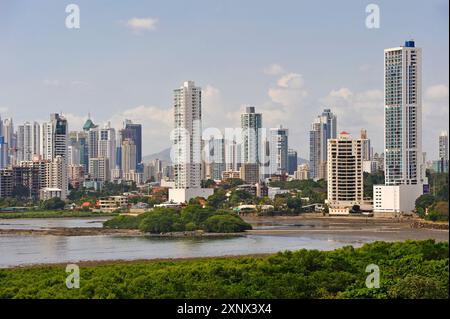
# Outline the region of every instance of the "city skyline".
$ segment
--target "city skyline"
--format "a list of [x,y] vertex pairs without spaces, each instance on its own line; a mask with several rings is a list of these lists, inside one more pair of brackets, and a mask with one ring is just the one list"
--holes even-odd
[[[32,15],[22,13],[20,3],[4,2],[0,5],[0,28],[8,30],[0,47],[5,54],[0,59],[0,66],[4,71],[0,76],[0,113],[2,118],[13,117],[16,124],[30,120],[45,121],[48,113],[59,112],[68,118],[71,130],[80,127],[92,111],[94,123],[111,123],[116,128],[126,117],[143,124],[143,155],[155,153],[171,146],[167,138],[171,129],[171,89],[183,81],[193,79],[203,89],[204,127],[238,127],[242,105],[254,105],[264,116],[264,126],[270,128],[280,124],[290,129],[290,147],[297,150],[300,157],[308,158],[308,132],[311,119],[325,108],[330,108],[339,118],[338,131],[345,130],[356,136],[362,127],[368,130],[375,153],[383,149],[382,121],[383,113],[383,80],[382,69],[384,48],[401,45],[407,38],[414,38],[417,44],[424,49],[423,102],[424,147],[428,160],[437,158],[436,137],[441,130],[448,130],[448,30],[442,26],[448,24],[448,17],[442,13],[448,6],[447,2],[434,0],[431,4],[415,3],[410,13],[397,9],[405,3],[380,2],[381,29],[371,30],[364,26],[365,4],[329,4],[329,13],[316,4],[286,1],[278,8],[263,2],[240,5],[240,12],[234,12],[232,3],[218,2],[212,5],[199,0],[190,7],[159,4],[140,4],[131,9],[117,3],[112,6],[109,14],[100,13],[102,4],[79,1],[82,19],[80,31],[64,29],[64,8],[47,2],[28,5],[37,8]],[[179,52],[180,45],[187,42],[210,51],[208,55],[187,47],[185,54],[193,63],[180,63],[171,51]],[[137,16],[155,19],[154,29],[136,29],[125,22]],[[181,43],[172,41],[174,36],[179,40],[179,30],[191,23],[193,16],[197,22],[193,35],[185,33]],[[243,31],[240,36],[228,29],[230,18]],[[319,25],[307,16],[319,12],[323,17]],[[17,23],[25,19],[35,27],[30,31]],[[253,19],[250,26],[243,17],[251,11],[258,19]],[[425,25],[416,23],[418,15],[430,22]],[[98,45],[92,40],[100,34],[104,36]],[[39,37],[40,32],[46,32],[47,37]],[[56,47],[51,46],[53,40],[60,44]],[[194,12],[201,4],[202,12]],[[231,48],[225,50],[223,42]],[[393,22],[397,28],[392,31]]]

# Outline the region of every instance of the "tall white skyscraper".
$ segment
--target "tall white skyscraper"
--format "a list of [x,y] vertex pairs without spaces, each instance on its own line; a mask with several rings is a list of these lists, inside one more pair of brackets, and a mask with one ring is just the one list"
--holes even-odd
[[169,200],[176,202],[185,202],[192,198],[197,196],[206,197],[212,194],[212,189],[202,189],[201,186],[202,161],[201,157],[202,135],[202,127],[201,118],[202,114],[201,105],[201,87],[196,87],[194,81],[185,81],[182,87],[174,90],[174,129],[171,134],[171,138],[173,145],[171,154],[174,170],[175,189],[169,190]]
[[279,128],[274,128],[270,129],[269,154],[270,152],[270,173],[273,175],[282,175],[287,172],[288,158],[288,129],[284,128],[283,129],[281,124]]
[[57,189],[61,191],[60,198],[64,200],[67,198],[68,190],[68,170],[67,161],[62,155],[56,155],[47,165],[47,189]]
[[385,185],[374,185],[374,212],[392,214],[411,212],[415,207],[415,201],[426,189],[427,179],[425,175],[425,157],[422,151],[422,49],[416,47],[414,41],[406,41],[404,46],[397,47],[384,50],[384,78],[385,152]]
[[229,140],[225,139],[225,160],[226,164],[225,166],[225,170],[230,171],[238,171],[240,166],[241,160],[241,144],[237,143],[237,141],[233,139],[234,140]]
[[40,125],[36,122],[31,123],[26,121],[24,124],[17,127],[17,146],[16,157],[17,161],[31,161],[35,155],[40,155]]
[[201,139],[202,135],[201,114],[201,88],[195,86],[194,81],[188,81],[180,88],[174,90],[174,134],[173,139],[176,147],[176,151],[174,164],[175,176],[175,188],[200,188],[201,182]]
[[55,113],[50,115],[50,122],[44,122],[41,127],[41,153],[44,159],[50,161],[48,171],[49,171],[48,188],[50,189],[60,189],[61,198],[65,199],[68,192],[68,121],[61,115]]
[[259,161],[261,141],[260,131],[262,127],[262,113],[255,113],[255,107],[251,106],[247,106],[245,113],[241,113],[242,142],[241,149],[242,163],[255,163],[259,164]]
[[116,164],[116,138],[115,129],[110,127],[110,123],[109,123],[99,130],[98,143],[98,157],[104,157],[108,159],[110,168],[115,168]]
[[422,49],[415,47],[414,41],[406,41],[404,46],[384,50],[385,82],[384,80],[385,92],[385,175],[386,185],[410,185],[425,184],[425,163],[423,163],[422,144]]

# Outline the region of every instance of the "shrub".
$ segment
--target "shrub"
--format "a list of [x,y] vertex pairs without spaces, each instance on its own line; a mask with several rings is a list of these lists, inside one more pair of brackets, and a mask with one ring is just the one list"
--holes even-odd
[[241,232],[250,229],[252,227],[237,216],[229,215],[216,215],[208,218],[204,225],[204,230],[208,232],[223,233]]
[[184,225],[182,221],[178,212],[168,211],[154,211],[156,212],[151,212],[148,216],[144,217],[139,225],[139,229],[144,232],[157,233],[163,233],[167,232],[180,231],[184,230]]
[[120,229],[138,229],[141,221],[140,218],[133,216],[120,215],[113,218],[104,222],[104,227]]

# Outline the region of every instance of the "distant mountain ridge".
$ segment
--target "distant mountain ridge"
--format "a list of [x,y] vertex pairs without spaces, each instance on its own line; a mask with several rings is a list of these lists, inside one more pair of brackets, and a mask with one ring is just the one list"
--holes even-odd
[[148,155],[144,156],[142,160],[145,163],[149,162],[155,159],[158,159],[165,163],[171,163],[170,152],[170,148],[166,148],[168,149],[163,149],[162,151]]
[[[166,164],[170,164],[171,163],[170,152],[170,148],[168,148],[156,153],[150,154],[143,157],[143,163],[147,163],[155,159],[159,159],[160,160],[164,163]],[[309,163],[309,160],[302,158],[303,157],[298,157],[298,164],[302,164]]]

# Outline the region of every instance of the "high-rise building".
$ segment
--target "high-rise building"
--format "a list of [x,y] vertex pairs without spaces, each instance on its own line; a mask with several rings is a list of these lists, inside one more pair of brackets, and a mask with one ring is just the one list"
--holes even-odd
[[247,106],[245,113],[241,114],[242,141],[241,148],[241,163],[255,163],[259,164],[260,149],[261,141],[260,131],[262,127],[262,113],[255,113],[255,107],[251,106]]
[[0,132],[0,136],[3,136],[3,147],[7,149],[3,151],[8,157],[6,161],[9,165],[14,159],[15,153],[15,138],[13,120],[12,118],[5,118],[7,119],[3,119],[1,127],[2,127],[2,131]]
[[309,168],[308,164],[302,164],[298,165],[296,170],[294,174],[294,178],[298,180],[308,180],[309,178]]
[[208,167],[208,173],[209,173],[207,177],[214,180],[221,180],[222,173],[225,169],[225,142],[223,138],[214,138],[213,136],[210,140],[206,141],[207,144],[205,158],[206,164]]
[[49,174],[48,170],[50,161],[41,159],[37,156],[32,159],[33,160],[20,161],[18,165],[12,167],[14,182],[14,186],[22,185],[28,189],[28,198],[38,199],[40,190],[44,188],[48,187],[49,179]]
[[[13,181],[13,173],[12,168],[1,168],[0,166],[0,198],[10,197],[12,196],[13,188],[14,188]],[[1,139],[4,137],[2,136],[0,138]]]
[[286,174],[288,167],[288,129],[284,128],[280,125],[278,128],[274,128],[270,129],[270,142],[269,146],[270,162],[270,171],[271,175],[282,175]]
[[66,199],[68,192],[68,123],[64,116],[54,113],[50,115],[50,122],[44,122],[41,126],[41,152],[43,159],[49,161],[47,170],[48,174],[47,185],[47,190],[40,192],[43,194],[58,194],[62,199]]
[[432,166],[433,171],[440,173],[448,173],[449,169],[448,148],[448,135],[447,131],[443,131],[440,133],[439,140],[439,157],[437,161],[433,161]]
[[384,50],[384,79],[385,155],[384,164],[385,176],[385,185],[374,185],[374,213],[385,214],[411,212],[415,206],[415,201],[425,190],[424,185],[428,183],[425,173],[425,159],[422,150],[422,49],[415,46],[414,41],[406,41],[404,46],[397,47]]
[[386,185],[413,185],[424,184],[426,178],[424,167],[425,163],[422,162],[422,49],[416,47],[414,41],[407,41],[404,46],[384,50],[385,82],[385,175]]
[[107,158],[109,162],[109,168],[111,169],[116,167],[116,140],[115,129],[110,127],[110,122],[105,127],[99,130],[98,152],[98,156]]
[[9,146],[5,141],[5,140],[4,136],[0,136],[0,169],[6,168],[10,163],[9,150]]
[[201,106],[201,87],[196,87],[194,81],[185,81],[182,87],[174,90],[174,129],[171,135],[171,139],[173,142],[173,164],[174,170],[175,188],[169,190],[169,200],[176,202],[185,202],[196,196],[207,197],[212,194],[212,189],[201,189],[201,167],[202,161],[201,157],[202,133],[202,126],[201,119],[202,115]]
[[87,133],[88,137],[88,158],[97,158],[98,156],[99,136],[99,130],[98,126],[97,126],[90,128]]
[[362,141],[362,151],[363,161],[371,161],[372,159],[372,150],[370,140],[368,137],[367,132],[367,130],[363,129],[361,129],[360,138]]
[[298,163],[298,156],[297,151],[296,151],[293,149],[289,149],[288,152],[288,173],[289,175],[293,175],[297,169]]
[[256,163],[243,163],[240,168],[240,172],[239,177],[247,183],[253,185],[259,182],[260,181],[259,174],[259,165]]
[[50,115],[50,122],[44,122],[41,127],[41,153],[44,159],[52,160],[58,156],[60,156],[67,160],[68,144],[68,125],[67,121],[63,116],[56,113]]
[[31,161],[35,155],[40,155],[40,125],[36,122],[31,123],[26,121],[24,124],[17,127],[17,139],[16,162],[25,161]]
[[441,160],[448,161],[448,154],[449,142],[448,135],[447,131],[442,131],[439,137],[439,159]]
[[327,147],[327,141],[332,138],[336,139],[337,123],[337,117],[332,113],[330,109],[324,109],[321,115],[318,116],[311,125],[310,136],[310,177],[317,180],[320,179],[326,179]]
[[98,181],[109,181],[111,178],[111,171],[109,163],[109,159],[106,157],[100,157],[96,158],[90,158],[89,161],[89,174],[91,179]]
[[146,182],[152,182],[156,181],[155,167],[154,166],[152,163],[144,163],[143,168],[143,181]]
[[123,175],[127,174],[133,171],[134,173],[136,170],[136,145],[135,145],[133,140],[129,139],[124,139],[126,140],[123,140],[121,148],[122,148],[122,161],[121,159],[122,165],[122,171]]
[[60,155],[56,155],[53,159],[48,161],[47,166],[47,184],[46,182],[47,187],[40,190],[41,195],[43,193],[47,194],[50,193],[55,194],[63,200],[67,199],[68,189],[68,171],[66,159]]
[[69,150],[68,148],[69,165],[76,165],[80,164],[84,166],[83,167],[84,172],[88,172],[89,160],[88,134],[86,131],[73,131],[69,133]]
[[82,185],[84,178],[84,174],[85,170],[83,165],[81,164],[75,165],[77,164],[73,165],[68,165],[68,180],[72,187],[77,188],[81,185]]
[[236,139],[234,138],[231,140],[225,140],[225,169],[228,171],[238,171],[241,163],[241,144],[237,143]]
[[177,154],[174,162],[175,176],[175,188],[200,188],[201,182],[201,134],[202,130],[201,119],[201,88],[195,86],[194,82],[188,81],[179,89],[174,90],[174,115],[175,125],[174,138]]
[[352,139],[347,132],[341,132],[339,138],[328,140],[328,155],[327,159],[328,173],[328,202],[330,214],[348,214],[353,205],[361,205],[363,201],[363,172],[362,149],[362,139]]
[[122,141],[126,139],[131,139],[134,143],[136,146],[136,168],[140,168],[141,166],[140,165],[142,161],[142,125],[140,124],[135,124],[130,120],[125,120],[124,123],[124,128],[120,131],[121,141]]

